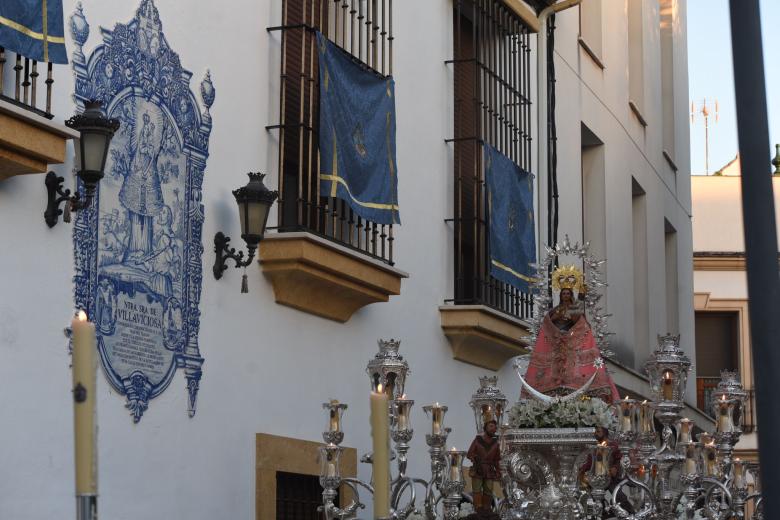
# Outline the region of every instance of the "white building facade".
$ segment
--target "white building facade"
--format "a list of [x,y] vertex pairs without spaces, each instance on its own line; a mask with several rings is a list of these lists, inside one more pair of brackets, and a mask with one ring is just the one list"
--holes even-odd
[[[100,515],[118,520],[153,516],[173,519],[262,518],[275,496],[268,472],[307,473],[318,469],[307,442],[319,442],[326,423],[321,404],[332,397],[350,405],[344,418],[345,444],[361,455],[370,450],[367,363],[377,352],[377,339],[396,338],[412,370],[405,393],[416,401],[410,473],[426,476],[429,470],[422,405],[438,402],[448,405],[449,445],[465,449],[475,434],[473,415],[467,404],[481,376],[495,374],[511,402],[520,395],[510,358],[525,352],[529,300],[510,291],[504,300],[478,292],[458,294],[459,272],[480,273],[481,248],[474,265],[459,259],[458,241],[476,249],[484,247],[484,234],[470,242],[458,234],[468,216],[456,195],[467,175],[457,171],[471,156],[456,151],[460,139],[491,141],[504,134],[468,133],[472,121],[457,107],[459,98],[486,100],[514,125],[506,136],[507,154],[530,172],[539,173],[536,71],[537,49],[533,8],[514,0],[478,0],[477,9],[496,16],[513,43],[506,61],[478,65],[501,77],[505,97],[497,101],[457,87],[459,68],[475,55],[459,31],[476,24],[470,0],[375,1],[393,15],[376,32],[379,49],[371,66],[396,78],[398,198],[403,225],[370,229],[342,213],[321,214],[342,224],[300,225],[299,208],[315,220],[318,209],[308,209],[305,182],[285,193],[285,172],[312,171],[309,132],[316,120],[307,96],[316,67],[282,46],[283,34],[311,35],[293,20],[295,5],[311,8],[303,25],[316,25],[316,9],[334,9],[333,4],[292,1],[211,3],[164,0],[123,3],[83,0],[80,4],[90,30],[65,31],[72,64],[56,67],[50,122],[22,113],[15,104],[0,98],[1,112],[66,135],[61,125],[93,92],[76,78],[100,78],[110,89],[116,74],[141,74],[129,60],[121,70],[106,70],[94,50],[125,37],[116,24],[150,35],[149,40],[127,38],[151,54],[166,46],[178,54],[191,94],[182,93],[179,105],[142,94],[168,85],[138,85],[135,115],[145,106],[160,140],[169,119],[180,126],[170,134],[183,160],[165,168],[171,179],[203,173],[200,191],[183,182],[175,201],[189,193],[190,211],[203,210],[201,238],[169,254],[202,269],[202,283],[188,281],[199,316],[187,353],[135,423],[127,408],[131,395],[111,381],[105,366],[98,371],[98,455]],[[643,367],[661,333],[681,334],[682,349],[694,358],[693,282],[687,100],[686,6],[684,0],[588,0],[557,14],[554,50],[557,147],[558,238],[590,242],[593,255],[606,259],[606,304],[616,358],[610,366],[620,390],[648,396]],[[0,232],[10,246],[0,259],[0,345],[3,412],[0,518],[38,519],[70,514],[73,500],[73,448],[70,356],[64,331],[73,315],[79,254],[74,255],[73,233],[81,220],[48,228],[41,217],[45,202],[43,175],[2,174]],[[232,191],[246,183],[246,171],[267,172],[265,183],[290,204],[294,225],[274,206],[267,233],[256,261],[247,267],[249,294],[239,293],[242,271],[230,267],[219,281],[212,275],[214,234],[221,231],[232,238],[231,246],[244,249]],[[535,185],[538,247],[548,237],[548,172],[546,167]],[[367,1],[335,2],[346,26],[331,16],[330,37],[337,41]],[[73,145],[68,144],[64,159],[47,161],[72,187]],[[12,52],[7,55],[4,93],[13,98]],[[188,212],[168,224],[185,228],[200,217]],[[101,188],[105,198],[120,181],[107,173]],[[69,28],[77,2],[64,0],[65,24]],[[196,399],[188,385],[203,359]],[[171,291],[184,291],[185,281],[173,273],[169,282]],[[368,466],[357,464],[358,477],[369,479]],[[290,96],[297,96],[300,110],[291,115]],[[522,144],[511,144],[517,129],[524,131]],[[282,71],[296,59],[305,69]],[[512,96],[527,102],[512,112]],[[688,403],[695,407],[695,389],[689,385]],[[99,228],[96,240],[107,239],[108,228]],[[692,418],[705,425],[706,419],[691,408]],[[293,139],[301,154],[288,154]],[[492,27],[489,15],[479,27]]]

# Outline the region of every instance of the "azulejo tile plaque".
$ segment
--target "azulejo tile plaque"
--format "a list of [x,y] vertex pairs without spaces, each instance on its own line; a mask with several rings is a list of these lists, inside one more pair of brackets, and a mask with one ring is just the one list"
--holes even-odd
[[80,5],[70,19],[70,30],[76,45],[72,62],[76,78],[75,99],[81,109],[88,99],[102,100],[104,115],[121,120],[121,128],[114,137],[96,201],[89,209],[79,212],[74,231],[75,266],[75,305],[92,315],[96,325],[100,357],[104,371],[112,386],[127,398],[126,406],[137,423],[153,399],[169,386],[178,367],[184,369],[190,417],[194,415],[203,362],[198,345],[199,305],[202,282],[202,228],[204,216],[201,192],[212,122],[209,112],[216,94],[208,71],[200,85],[201,108],[189,85],[192,74],[182,68],[179,57],[169,46],[163,34],[159,13],[151,0],[142,0],[134,18],[127,24],[117,23],[113,30],[101,29],[103,40],[87,58],[81,49],[89,36],[89,26]]

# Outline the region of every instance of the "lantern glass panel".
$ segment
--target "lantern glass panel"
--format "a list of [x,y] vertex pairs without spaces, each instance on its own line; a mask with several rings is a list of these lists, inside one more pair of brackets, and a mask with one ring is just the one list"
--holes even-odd
[[103,171],[105,163],[105,158],[107,151],[108,135],[101,132],[82,132],[80,146],[82,154],[80,161],[81,169],[87,171]]
[[246,202],[244,203],[239,203],[239,210],[241,225],[241,231],[242,235],[254,235],[259,237],[263,235],[270,205],[259,202]]

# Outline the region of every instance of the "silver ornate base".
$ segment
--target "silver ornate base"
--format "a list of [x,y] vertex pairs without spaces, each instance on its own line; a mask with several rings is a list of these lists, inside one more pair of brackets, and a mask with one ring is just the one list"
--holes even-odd
[[502,458],[505,469],[503,483],[506,500],[502,506],[502,518],[523,519],[547,519],[573,520],[585,517],[585,507],[580,502],[580,493],[578,489],[578,473],[588,454],[588,449],[596,443],[593,427],[574,428],[511,429],[505,431],[502,438]]

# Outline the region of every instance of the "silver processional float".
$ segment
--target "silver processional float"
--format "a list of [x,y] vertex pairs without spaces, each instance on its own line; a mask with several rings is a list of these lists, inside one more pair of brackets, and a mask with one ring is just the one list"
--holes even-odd
[[[387,411],[385,432],[371,419],[377,457],[366,455],[362,460],[372,464],[372,482],[342,476],[340,465],[343,448],[342,418],[348,406],[335,400],[322,404],[327,416],[327,430],[323,433],[324,445],[320,447],[322,511],[327,520],[357,519],[366,508],[360,493],[372,494],[374,511],[362,517],[378,520],[494,519],[507,520],[597,520],[606,519],[647,520],[763,520],[758,464],[739,460],[732,455],[742,433],[741,421],[747,395],[735,372],[723,372],[709,404],[715,429],[695,436],[693,421],[682,417],[684,395],[691,362],[679,347],[679,335],[658,336],[658,347],[645,365],[653,401],[626,398],[609,400],[591,389],[598,372],[605,370],[602,356],[610,357],[606,316],[599,306],[600,290],[606,286],[600,271],[604,263],[588,255],[588,245],[571,244],[567,238],[559,245],[546,249],[548,255],[538,268],[537,311],[531,325],[531,342],[537,341],[545,316],[552,308],[552,298],[546,287],[554,257],[573,256],[582,263],[584,272],[570,265],[555,269],[551,277],[561,277],[559,287],[587,284],[589,290],[582,296],[584,311],[601,355],[593,360],[595,371],[578,387],[566,392],[541,392],[527,379],[527,355],[514,360],[523,390],[517,403],[507,410],[507,398],[497,386],[497,377],[483,377],[470,402],[478,435],[490,421],[498,425],[497,432],[500,495],[480,504],[476,493],[467,492],[463,465],[467,452],[446,448],[450,428],[445,426],[447,407],[438,403],[422,407],[430,421],[430,432],[425,435],[431,474],[425,479],[406,474],[413,431],[409,415],[414,404],[404,393],[409,364],[399,353],[400,341],[379,339],[379,351],[367,366],[372,392],[372,411],[375,395],[384,400],[379,408]],[[388,457],[380,457],[376,447],[384,434],[385,445],[392,438],[397,469],[391,478]],[[599,430],[612,432],[609,442],[595,433]],[[350,497],[349,503],[339,508],[336,497]]]

